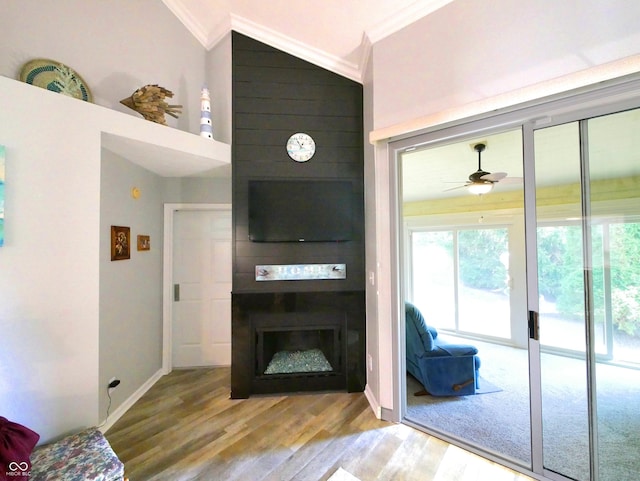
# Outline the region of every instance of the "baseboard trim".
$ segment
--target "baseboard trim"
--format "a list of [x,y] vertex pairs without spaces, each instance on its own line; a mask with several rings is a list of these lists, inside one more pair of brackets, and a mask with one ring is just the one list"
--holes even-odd
[[365,387],[364,393],[377,419],[381,419],[382,409],[368,383]]
[[155,373],[127,399],[106,419],[104,423],[97,427],[103,434],[109,429],[147,392],[164,374],[162,369],[160,369]]
[[384,421],[393,422],[400,422],[396,420],[395,419],[395,415],[393,410],[385,408],[381,408],[381,414],[380,419]]

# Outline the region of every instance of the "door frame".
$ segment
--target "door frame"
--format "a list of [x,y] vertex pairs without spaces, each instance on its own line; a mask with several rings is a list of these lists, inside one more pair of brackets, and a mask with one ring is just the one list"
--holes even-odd
[[[452,123],[435,125],[427,129],[387,140],[385,165],[388,173],[389,197],[384,199],[389,210],[385,219],[391,227],[387,238],[391,246],[387,259],[391,278],[390,289],[378,293],[379,299],[389,302],[391,309],[393,394],[393,406],[389,420],[405,423],[509,468],[537,479],[562,480],[568,479],[543,467],[541,377],[539,361],[540,347],[539,340],[529,337],[528,346],[530,360],[539,360],[530,364],[530,400],[532,447],[531,470],[496,454],[453,437],[432,431],[428,427],[417,425],[406,419],[406,384],[401,381],[406,370],[404,329],[405,325],[403,304],[407,291],[406,278],[403,274],[404,251],[401,195],[402,191],[400,154],[419,146],[435,145],[469,137],[484,135],[513,128],[523,128],[525,218],[527,269],[527,310],[538,312],[537,269],[529,268],[533,263],[538,264],[535,237],[535,184],[533,131],[554,125],[608,114],[632,108],[639,108],[637,100],[640,89],[640,76],[636,74],[628,77],[617,78],[603,84],[596,84],[584,90],[570,91],[526,104],[520,105]],[[590,460],[593,465],[595,453],[591,453]]]
[[172,370],[172,338],[173,316],[173,272],[174,250],[173,240],[174,236],[174,217],[176,212],[181,211],[227,211],[231,212],[231,203],[164,203],[163,256],[163,325],[162,348],[162,375],[169,374]]

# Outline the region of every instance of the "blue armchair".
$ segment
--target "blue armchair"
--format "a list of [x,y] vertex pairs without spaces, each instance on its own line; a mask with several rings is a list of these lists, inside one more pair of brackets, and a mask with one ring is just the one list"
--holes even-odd
[[454,396],[475,394],[478,387],[478,373],[480,366],[480,361],[477,348],[471,345],[451,344],[438,337],[438,333],[436,329],[427,325],[421,313],[413,304],[406,302],[405,307],[406,331],[406,370],[417,379],[424,387],[426,392],[415,393],[416,395],[429,394],[436,396]]

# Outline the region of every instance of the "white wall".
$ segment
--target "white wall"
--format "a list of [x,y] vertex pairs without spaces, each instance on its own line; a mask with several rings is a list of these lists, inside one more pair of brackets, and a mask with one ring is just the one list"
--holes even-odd
[[201,87],[205,80],[204,63],[205,49],[160,0],[111,0],[107,1],[65,0],[3,0],[0,4],[0,75],[17,79],[23,65],[33,58],[46,58],[61,62],[72,68],[81,75],[93,93],[95,103],[135,116],[140,115],[119,103],[121,99],[128,97],[138,88],[147,84],[159,84],[175,94],[170,103],[183,104],[183,112],[178,121],[166,115],[168,124],[181,130],[199,133]]
[[[27,425],[41,434],[41,443],[96,423],[105,418],[105,380],[118,375],[123,383],[114,393],[113,410],[160,366],[161,276],[157,261],[162,245],[162,196],[174,189],[178,198],[192,194],[192,185],[200,185],[197,196],[208,197],[204,185],[218,185],[216,181],[204,180],[183,184],[180,179],[156,179],[154,175],[110,157],[101,193],[101,165],[100,133],[93,122],[113,111],[0,77],[0,143],[6,146],[6,241],[0,255],[0,414]],[[142,117],[118,103],[142,85],[155,82],[173,91],[175,100],[186,108],[178,121],[167,118],[172,127],[199,134],[200,92],[205,75],[205,50],[161,2],[154,0],[82,1],[8,0],[0,3],[0,75],[16,79],[24,62],[39,57],[52,58],[74,68],[89,85],[97,104],[138,118]],[[132,260],[113,263],[105,259],[106,225],[112,222],[130,222],[133,235],[138,227],[152,235],[152,251],[145,257],[132,252]],[[154,202],[141,212],[126,210],[131,180],[144,184],[142,202]],[[123,298],[118,282],[124,269],[128,296]],[[147,279],[158,285],[134,289]],[[147,215],[153,209],[159,209],[159,216]],[[107,198],[102,214],[100,203]],[[221,195],[218,187],[211,196]]]
[[95,133],[88,129],[83,117],[99,108],[18,82],[0,78],[0,142],[6,146],[5,246],[0,249],[0,414],[28,426],[40,433],[43,441],[97,421],[98,399],[98,333],[100,204],[100,154]]
[[230,177],[223,178],[177,178],[165,179],[165,190],[164,203],[209,203],[230,204],[232,201],[232,187]]
[[229,32],[213,47],[207,52],[206,59],[206,76],[211,94],[212,117],[214,133],[214,139],[223,142],[231,144],[232,130],[232,98],[231,94],[232,90],[232,56],[231,33]]
[[635,0],[530,0],[524,1],[502,0],[456,0],[374,45],[375,125],[377,129],[466,104],[618,59],[640,53],[640,31],[637,20],[640,16],[640,3]]
[[[373,48],[373,117],[374,129],[406,124],[411,126],[413,120],[464,106],[471,103],[620,59],[640,53],[640,29],[636,20],[640,17],[640,3],[634,0],[570,0],[559,2],[552,0],[515,1],[511,0],[456,0],[426,17],[375,44]],[[374,161],[376,182],[376,246],[378,269],[378,320],[367,319],[378,324],[379,342],[379,403],[383,408],[394,409],[393,392],[392,313],[395,308],[390,300],[394,279],[389,279],[393,235],[389,230],[389,163],[386,144],[383,140],[376,148]],[[396,134],[408,135],[410,130]]]
[[367,383],[366,390],[373,408],[377,410],[379,406],[380,393],[379,378],[379,352],[377,286],[377,260],[376,243],[369,241],[375,239],[376,233],[376,191],[375,184],[376,180],[374,148],[366,139],[368,132],[373,129],[373,101],[374,87],[372,83],[373,77],[373,62],[368,62],[363,78],[363,113],[365,137],[364,142],[365,158],[364,169],[365,203],[365,260],[367,274],[366,295],[366,315],[367,319],[366,328]]
[[[163,178],[112,153],[103,149],[101,168],[100,223],[100,276],[99,345],[99,422],[105,421],[108,406],[107,387],[109,380],[114,377],[121,380],[121,384],[112,393],[111,414],[162,368],[162,327],[163,207]],[[130,227],[131,243],[130,260],[110,261],[110,229],[112,225]],[[137,235],[150,235],[151,249],[147,251],[137,251]],[[130,191],[134,187],[139,188],[140,195],[138,199],[133,198]]]

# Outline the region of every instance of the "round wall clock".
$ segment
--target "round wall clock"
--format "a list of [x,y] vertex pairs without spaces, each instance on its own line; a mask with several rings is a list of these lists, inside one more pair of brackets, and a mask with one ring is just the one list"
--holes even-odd
[[308,134],[299,132],[292,135],[287,142],[286,147],[288,155],[296,162],[306,162],[312,158],[315,153],[315,143],[312,137]]

